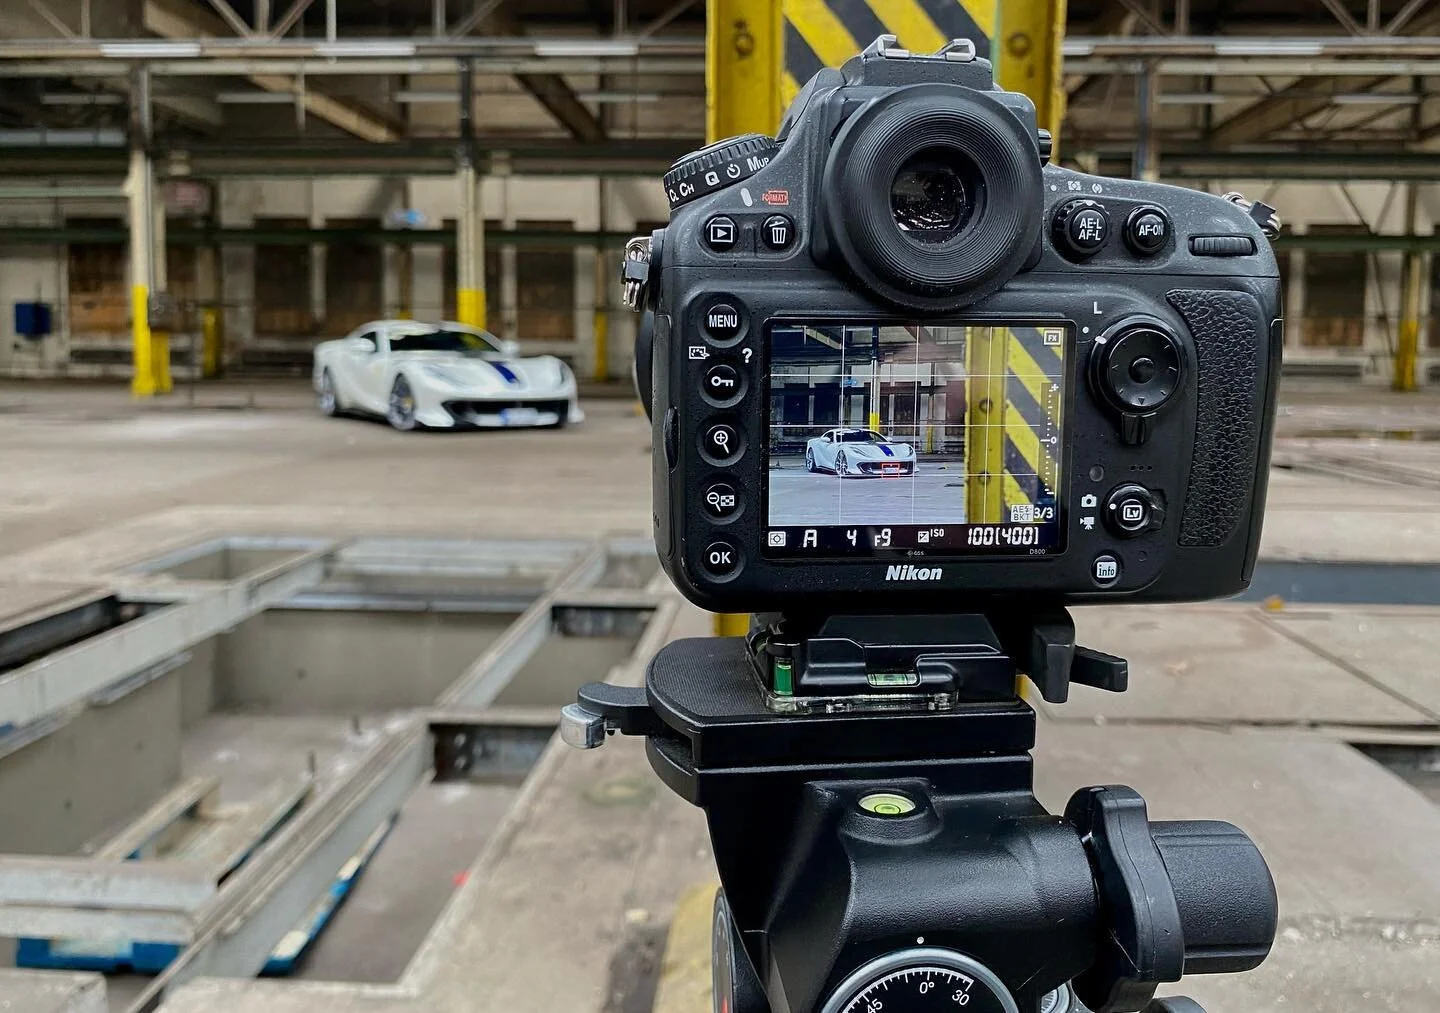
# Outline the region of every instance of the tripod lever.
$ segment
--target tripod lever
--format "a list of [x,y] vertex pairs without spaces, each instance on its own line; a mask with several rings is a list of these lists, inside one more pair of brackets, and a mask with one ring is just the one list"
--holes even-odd
[[1128,687],[1128,664],[1125,659],[1084,647],[1077,646],[1069,676],[1073,682],[1113,692],[1124,692]]
[[592,682],[582,687],[577,694],[577,703],[562,707],[560,730],[562,740],[575,747],[589,749],[602,745],[608,733],[619,732],[626,735],[648,736],[661,734],[666,728],[651,708],[645,688],[618,686],[606,683]]

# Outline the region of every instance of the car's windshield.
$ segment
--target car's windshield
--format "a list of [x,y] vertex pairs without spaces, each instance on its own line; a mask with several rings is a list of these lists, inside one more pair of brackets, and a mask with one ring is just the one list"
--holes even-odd
[[885,437],[876,431],[864,430],[857,430],[853,431],[844,431],[839,434],[840,442],[857,443],[878,443],[887,442]]
[[487,335],[463,331],[439,329],[427,332],[391,336],[389,349],[393,352],[445,352],[479,356],[499,355],[501,351],[497,340]]

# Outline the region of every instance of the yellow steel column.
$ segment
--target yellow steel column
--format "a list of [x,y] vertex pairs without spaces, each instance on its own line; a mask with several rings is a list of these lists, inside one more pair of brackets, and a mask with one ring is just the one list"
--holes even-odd
[[781,75],[782,33],[781,4],[775,0],[707,0],[706,59],[707,115],[707,140],[711,141],[746,132],[772,133],[777,129],[782,111]]
[[[711,141],[746,132],[772,134],[777,130],[781,114],[782,28],[781,4],[775,0],[707,0],[706,59],[707,115],[707,141]],[[744,614],[716,614],[713,625],[716,636],[744,636],[749,630],[749,616]]]
[[992,58],[995,64],[997,83],[1008,90],[1023,92],[1036,104],[1038,126],[1050,131],[1058,148],[1059,132],[1065,109],[1065,95],[1062,79],[1062,47],[1066,16],[1067,0],[997,0]]
[[999,523],[1003,521],[1006,373],[1007,334],[1001,328],[969,327],[966,336],[966,374],[965,483],[966,521],[970,523]]
[[131,295],[132,359],[132,394],[137,397],[149,397],[156,393],[154,370],[153,338],[149,325],[149,300],[153,259],[153,217],[151,210],[153,183],[153,171],[148,150],[150,127],[148,67],[140,66],[132,71],[130,81],[131,118],[129,168],[126,183],[130,237],[129,256]]
[[[1421,291],[1423,283],[1423,262],[1421,253],[1416,249],[1406,251],[1402,279],[1402,311],[1396,347],[1392,387],[1398,391],[1415,391],[1417,384],[1417,365],[1421,308]],[[1417,223],[1418,185],[1410,182],[1407,186],[1406,201],[1406,230],[1408,235],[1415,236]]]
[[458,322],[476,327],[484,327],[486,322],[486,303],[484,287],[484,214],[479,192],[476,166],[477,158],[473,127],[473,59],[461,60],[459,77],[460,85],[459,108],[460,127],[459,162],[457,180],[460,191],[460,214],[456,231],[457,253],[456,315]]

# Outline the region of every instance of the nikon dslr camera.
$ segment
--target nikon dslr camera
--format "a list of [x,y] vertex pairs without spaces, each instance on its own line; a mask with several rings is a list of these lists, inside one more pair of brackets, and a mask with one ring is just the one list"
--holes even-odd
[[799,92],[774,139],[756,134],[727,139],[680,159],[665,177],[671,225],[628,244],[622,273],[631,305],[648,310],[637,352],[637,377],[655,426],[654,519],[657,549],[668,574],[690,600],[714,611],[913,612],[1024,598],[1028,605],[1214,598],[1246,588],[1257,552],[1281,351],[1280,281],[1269,243],[1279,225],[1268,206],[1159,184],[1091,176],[1047,164],[1051,145],[1028,97],[996,88],[990,65],[961,40],[932,55],[909,53],[884,36],[840,70],[822,70]]

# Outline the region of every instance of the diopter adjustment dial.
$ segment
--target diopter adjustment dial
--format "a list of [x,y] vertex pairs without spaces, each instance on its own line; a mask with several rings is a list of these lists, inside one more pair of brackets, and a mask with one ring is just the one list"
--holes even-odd
[[726,138],[679,158],[664,175],[663,183],[671,212],[689,202],[734,184],[753,175],[766,166],[781,146],[771,137],[756,133]]

